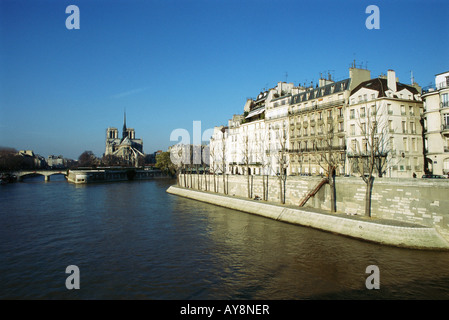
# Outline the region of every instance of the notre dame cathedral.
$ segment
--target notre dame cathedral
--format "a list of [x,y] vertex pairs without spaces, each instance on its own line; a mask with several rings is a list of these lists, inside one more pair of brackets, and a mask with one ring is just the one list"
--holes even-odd
[[122,135],[120,139],[118,133],[118,129],[113,127],[108,127],[106,135],[106,145],[105,156],[112,155],[120,158],[124,160],[128,163],[132,165],[137,165],[137,160],[139,156],[144,156],[143,149],[143,143],[142,139],[135,139],[135,131],[131,128],[127,128],[126,123],[126,112],[124,115],[124,121]]

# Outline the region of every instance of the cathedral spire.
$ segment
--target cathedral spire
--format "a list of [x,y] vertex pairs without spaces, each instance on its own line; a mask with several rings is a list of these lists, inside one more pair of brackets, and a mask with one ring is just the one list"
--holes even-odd
[[124,112],[124,119],[123,130],[122,135],[123,139],[128,136],[128,134],[126,124],[126,109]]

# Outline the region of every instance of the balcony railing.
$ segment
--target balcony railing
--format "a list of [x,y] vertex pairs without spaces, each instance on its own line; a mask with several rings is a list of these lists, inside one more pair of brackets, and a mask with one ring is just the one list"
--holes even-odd
[[441,128],[443,128],[440,130],[445,131],[449,131],[449,124],[442,124]]
[[422,94],[425,94],[431,92],[449,87],[449,83],[448,81],[444,81],[439,83],[434,86],[433,85],[427,86],[422,88]]
[[342,152],[346,150],[346,145],[341,145],[343,146],[336,146],[316,147],[309,147],[295,148],[291,148],[287,150],[286,151],[290,153],[295,153],[314,152],[323,152],[331,150],[332,151],[342,151]]
[[289,112],[290,115],[299,114],[312,111],[317,110],[328,108],[339,105],[341,105],[345,104],[345,99],[337,99],[339,100],[332,101],[325,103],[320,104],[311,106],[310,107],[302,108],[301,109]]

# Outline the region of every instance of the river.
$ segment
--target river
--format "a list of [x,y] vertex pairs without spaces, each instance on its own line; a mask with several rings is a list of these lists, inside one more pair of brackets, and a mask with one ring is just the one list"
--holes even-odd
[[[27,178],[22,182],[0,186],[1,213],[0,218],[0,299],[101,299],[222,300],[257,299],[263,300],[342,299],[449,299],[449,252],[425,251],[389,247],[353,239],[304,227],[292,225],[171,195],[165,192],[173,180],[139,181],[82,185],[69,184],[61,177],[53,176],[50,182],[44,182],[43,177]],[[70,264],[79,268],[80,289],[67,290],[66,279],[71,275],[65,271]],[[371,264],[378,267],[379,289],[367,289],[366,280],[371,274],[365,271]]]

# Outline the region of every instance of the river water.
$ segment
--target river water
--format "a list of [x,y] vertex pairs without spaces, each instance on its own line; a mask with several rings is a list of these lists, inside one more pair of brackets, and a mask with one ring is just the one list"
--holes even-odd
[[[141,181],[79,185],[68,184],[62,177],[53,176],[51,182],[44,182],[42,177],[28,178],[24,182],[0,186],[0,299],[99,299],[228,300],[251,299],[271,300],[330,299],[449,299],[449,252],[421,251],[383,246],[312,229],[288,224],[167,194],[166,190],[174,180]],[[80,289],[68,290],[65,283],[70,274],[65,271],[70,264],[79,267]],[[368,290],[365,283],[370,274],[365,271],[370,264],[378,267],[380,288]]]

